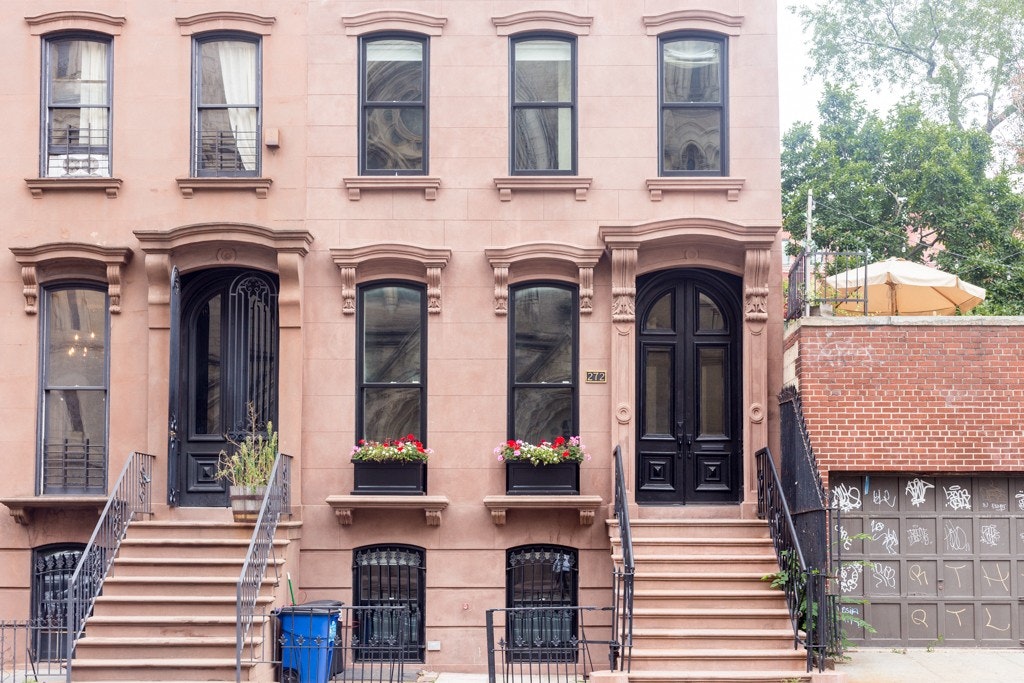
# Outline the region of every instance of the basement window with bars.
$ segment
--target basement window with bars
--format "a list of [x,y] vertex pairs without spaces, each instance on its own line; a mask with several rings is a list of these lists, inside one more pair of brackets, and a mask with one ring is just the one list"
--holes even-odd
[[571,608],[578,607],[578,550],[569,547],[548,545],[525,545],[507,550],[506,575],[506,602],[508,608],[525,608],[507,612],[506,630],[508,645],[508,656],[511,661],[575,661],[577,654],[577,610]]
[[[354,628],[355,658],[363,661],[390,657],[388,643],[404,642],[403,658],[407,661],[424,661],[425,642],[424,627],[425,550],[414,546],[395,544],[362,547],[353,550],[353,572],[354,604],[358,609],[358,625]],[[405,607],[406,611],[395,614],[390,608]],[[373,607],[385,607],[390,609],[374,611]]]
[[33,551],[32,581],[32,618],[34,626],[31,635],[31,651],[33,662],[66,660],[65,652],[67,635],[66,620],[68,584],[82,556],[85,547],[80,544],[60,544],[40,547]]

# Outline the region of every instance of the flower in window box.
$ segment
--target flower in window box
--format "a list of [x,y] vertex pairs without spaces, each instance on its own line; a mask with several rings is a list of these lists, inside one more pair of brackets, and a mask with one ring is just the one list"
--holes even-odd
[[382,442],[360,439],[352,449],[351,462],[426,462],[433,452],[431,448],[426,448],[412,433],[396,439],[388,439]]
[[563,463],[578,463],[592,458],[586,451],[586,447],[581,443],[581,439],[578,435],[567,438],[560,436],[556,437],[552,441],[542,440],[540,444],[535,445],[521,440],[508,440],[495,448],[494,452],[500,462],[529,462],[535,466],[552,465]]

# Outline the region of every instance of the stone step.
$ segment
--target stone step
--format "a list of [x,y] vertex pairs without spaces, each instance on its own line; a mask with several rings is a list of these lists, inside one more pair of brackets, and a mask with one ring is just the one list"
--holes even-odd
[[634,612],[634,628],[674,628],[695,629],[699,628],[716,629],[786,629],[792,632],[792,627],[788,610],[784,605],[780,607],[756,608],[743,607],[735,608],[721,608],[709,607],[697,609],[684,609],[673,607],[635,607]]
[[[187,596],[158,594],[133,596],[119,596],[100,595],[95,601],[94,612],[96,616],[118,617],[129,616],[143,616],[157,614],[164,616],[234,616],[236,612],[236,595],[200,596]],[[273,596],[263,595],[257,599],[257,611],[268,611],[273,602]]]
[[738,607],[763,608],[786,607],[784,594],[779,591],[767,590],[645,590],[634,590],[634,604],[636,608],[670,605],[678,609],[720,608]]
[[[634,555],[634,561],[638,572],[708,572],[719,573],[731,571],[740,571],[759,572],[763,575],[775,572],[779,569],[774,553],[748,554],[741,555],[729,554],[715,554],[683,556],[676,554],[655,554],[646,552]],[[620,565],[622,561],[621,553],[614,552],[612,558],[613,562]]]
[[[238,556],[187,558],[173,557],[119,557],[114,562],[112,575],[118,577],[141,576],[162,576],[193,572],[208,576],[232,576],[237,580],[244,562],[244,557]],[[283,558],[270,558],[268,562],[268,573],[273,575],[276,567],[284,566]]]
[[[632,538],[634,556],[646,554],[665,555],[699,556],[724,554],[741,555],[755,555],[774,554],[771,540],[766,538],[727,538],[716,540],[697,537],[660,537],[656,538]],[[620,546],[618,539],[612,539],[613,552],[617,551]]]
[[[122,541],[118,557],[129,558],[157,557],[162,558],[192,558],[234,556],[244,557],[250,542],[248,538],[201,538],[197,539],[177,538],[168,539],[150,538],[135,539],[129,536]],[[274,539],[275,548],[285,548],[290,542],[284,539]]]
[[[148,596],[156,590],[163,592],[170,591],[182,598],[233,594],[236,590],[238,576],[192,576],[184,574],[182,575],[152,576],[112,576],[106,579],[103,588],[104,594],[111,597]],[[271,588],[278,582],[271,572],[269,576],[263,576],[262,588]]]
[[252,536],[254,529],[254,524],[242,524],[229,521],[181,521],[151,520],[133,522],[129,529],[129,538],[134,539],[159,539],[163,540],[180,539],[192,540],[201,539],[218,539],[222,538],[243,539],[248,543]]
[[[235,637],[238,622],[233,612],[228,616],[169,616],[165,614],[155,614],[144,616],[93,616],[88,621],[88,637],[143,637],[152,636],[185,637],[202,636]],[[258,628],[271,618],[257,615],[254,619],[254,628]]]
[[676,668],[682,671],[691,671],[695,669],[710,670],[750,671],[761,672],[767,670],[783,672],[790,671],[801,673],[806,673],[806,654],[804,650],[782,649],[695,649],[647,648],[632,647],[631,671],[657,670],[664,671]]
[[[236,648],[236,636],[212,636],[190,637],[162,636],[136,637],[116,636],[100,637],[88,635],[79,640],[76,646],[76,657],[84,661],[95,660],[136,659],[157,659],[184,658],[198,660],[210,660],[228,658],[234,659]],[[262,637],[251,638],[257,647],[262,646]]]
[[[229,658],[205,659],[171,658],[155,659],[140,658],[112,659],[95,659],[75,660],[73,664],[73,677],[75,682],[172,681],[234,681],[236,672],[236,660],[233,656]],[[274,678],[262,678],[250,677],[244,671],[242,680],[274,680]]]
[[[716,519],[703,519],[669,520],[631,520],[630,529],[634,542],[639,538],[645,538],[684,535],[691,537],[700,537],[714,539],[729,537],[769,538],[769,530],[766,522],[762,520]],[[619,535],[618,520],[612,519],[607,522],[610,535],[615,537]]]
[[636,589],[691,589],[710,590],[714,589],[729,590],[739,589],[754,590],[775,590],[770,587],[770,582],[762,580],[766,573],[757,572],[658,572],[643,571],[634,574],[634,584]]
[[792,629],[776,628],[768,629],[746,628],[713,629],[705,628],[633,628],[633,647],[663,649],[720,649],[735,648],[768,650],[773,649],[792,649],[794,645],[794,635]]
[[809,683],[813,680],[810,674],[802,674],[792,671],[774,671],[770,670],[758,671],[698,670],[676,671],[634,671],[629,674],[629,683]]

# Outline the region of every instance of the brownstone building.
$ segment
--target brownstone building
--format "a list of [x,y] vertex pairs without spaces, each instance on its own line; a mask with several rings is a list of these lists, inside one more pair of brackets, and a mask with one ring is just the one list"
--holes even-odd
[[[0,372],[5,388],[1,497],[12,513],[0,520],[0,607],[8,618],[28,618],[44,610],[48,585],[77,559],[130,452],[153,454],[153,516],[138,528],[173,549],[181,527],[231,525],[224,482],[213,477],[218,455],[244,424],[248,405],[280,432],[280,450],[292,456],[287,568],[300,599],[360,600],[361,565],[389,554],[417,568],[407,583],[417,618],[413,658],[434,669],[477,671],[484,669],[483,612],[506,604],[511,557],[526,550],[572,567],[572,604],[603,606],[611,601],[613,449],[621,446],[633,521],[655,528],[695,518],[750,520],[756,515],[755,451],[778,440],[776,394],[782,385],[780,203],[775,4],[773,0],[392,0],[166,0],[12,0],[3,4],[0,49],[6,61],[0,111],[15,135],[0,162],[3,243],[9,253],[0,275],[5,323],[0,334]],[[502,441],[580,435],[592,457],[580,466],[578,495],[555,495],[539,503],[507,494],[506,470],[493,451]],[[357,496],[349,454],[356,440],[413,433],[431,448],[425,496]],[[675,657],[645,668],[702,667]]]

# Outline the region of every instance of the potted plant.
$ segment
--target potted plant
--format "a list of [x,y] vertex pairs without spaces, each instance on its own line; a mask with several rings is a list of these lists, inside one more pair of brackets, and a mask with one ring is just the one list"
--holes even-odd
[[226,450],[220,451],[216,478],[227,480],[229,485],[229,496],[235,521],[249,523],[257,521],[260,509],[278,452],[278,435],[271,422],[267,422],[265,431],[259,429],[255,411],[250,405],[248,428],[240,441],[227,439],[235,447],[230,455]]
[[354,465],[354,494],[409,495],[421,495],[427,492],[427,461],[432,450],[425,447],[412,433],[400,438],[377,441],[360,439],[351,451],[351,460]]
[[506,467],[506,492],[510,495],[553,494],[579,495],[579,462],[591,459],[579,436],[564,437],[559,436],[550,441],[544,440],[536,445],[520,440],[509,440],[499,445],[494,451],[500,461],[504,462]]

